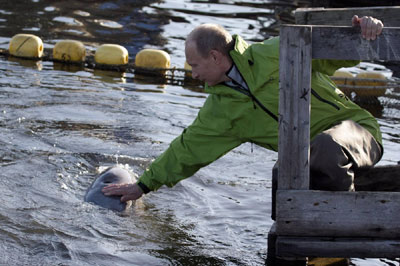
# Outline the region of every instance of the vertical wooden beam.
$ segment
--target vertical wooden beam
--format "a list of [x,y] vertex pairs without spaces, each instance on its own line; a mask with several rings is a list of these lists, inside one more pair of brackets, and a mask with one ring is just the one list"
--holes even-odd
[[282,26],[280,33],[280,83],[279,122],[279,148],[278,159],[279,163],[278,178],[278,189],[309,189],[309,136],[310,128],[311,68],[312,28],[309,26],[295,26]]

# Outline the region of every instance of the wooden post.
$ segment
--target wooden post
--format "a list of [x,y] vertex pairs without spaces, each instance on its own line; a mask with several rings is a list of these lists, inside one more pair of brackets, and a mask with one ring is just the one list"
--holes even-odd
[[[298,28],[282,26],[280,36],[280,94],[279,117],[279,138],[278,169],[278,189],[283,190],[289,189],[304,190],[309,189],[309,147],[310,129],[309,124],[311,93],[311,41],[312,43],[311,27],[301,27]],[[269,235],[268,247],[268,257],[267,261],[268,265],[306,265],[306,258],[298,259],[290,263],[282,258],[280,259],[274,256],[277,238],[275,232],[271,231]],[[272,217],[274,218],[276,209],[273,207]]]
[[311,91],[311,52],[312,34],[311,27],[304,26],[300,27],[292,26],[288,27],[282,26],[280,36],[280,85],[279,124],[279,148],[278,159],[279,163],[278,178],[278,189],[309,189],[309,130],[310,105]]

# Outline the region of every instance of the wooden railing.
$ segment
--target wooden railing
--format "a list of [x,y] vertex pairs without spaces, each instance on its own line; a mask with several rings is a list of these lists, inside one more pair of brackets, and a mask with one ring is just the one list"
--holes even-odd
[[350,27],[286,25],[281,28],[280,38],[280,99],[278,171],[278,188],[276,194],[276,255],[289,257],[306,256],[333,257],[398,257],[400,253],[400,192],[337,192],[309,190],[309,152],[310,138],[311,62],[312,58],[327,59],[372,60],[381,60],[400,61],[400,28],[384,28],[382,33],[375,42],[362,39],[359,29]]

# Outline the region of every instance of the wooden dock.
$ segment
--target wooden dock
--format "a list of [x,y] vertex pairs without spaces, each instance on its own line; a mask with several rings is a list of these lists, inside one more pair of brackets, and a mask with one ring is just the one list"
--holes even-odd
[[[347,192],[317,191],[309,190],[309,118],[311,75],[311,59],[381,60],[392,61],[400,61],[400,28],[385,27],[380,38],[372,42],[360,38],[359,29],[351,27],[290,25],[286,25],[281,28],[280,65],[280,97],[279,144],[276,198],[276,221],[271,230],[268,243],[269,247],[267,265],[285,265],[278,258],[291,258],[290,266],[295,261],[305,264],[305,257],[380,258],[392,258],[400,256],[400,192],[365,191]],[[373,176],[378,183],[382,172],[389,167],[378,167],[374,169]],[[400,175],[397,164],[389,171],[394,178],[400,179]]]

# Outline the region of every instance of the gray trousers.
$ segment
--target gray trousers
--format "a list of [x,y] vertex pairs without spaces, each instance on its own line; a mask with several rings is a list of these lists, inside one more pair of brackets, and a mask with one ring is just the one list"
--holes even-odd
[[372,167],[379,161],[382,156],[382,151],[380,146],[369,132],[357,123],[351,120],[347,120],[317,135],[310,144],[310,189],[317,190],[342,191],[354,191],[354,177],[358,170]]

